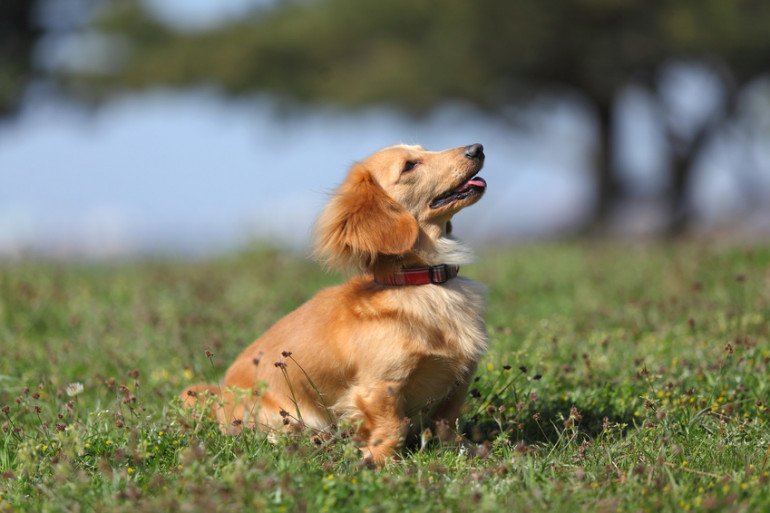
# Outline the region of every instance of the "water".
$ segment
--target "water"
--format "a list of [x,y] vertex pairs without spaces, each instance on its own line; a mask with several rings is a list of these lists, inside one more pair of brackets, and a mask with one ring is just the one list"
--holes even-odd
[[[350,164],[381,147],[400,142],[418,143],[432,150],[479,142],[484,143],[488,160],[482,175],[489,181],[488,197],[456,218],[456,234],[465,239],[485,241],[537,235],[570,229],[588,212],[593,196],[587,162],[586,141],[579,113],[566,108],[534,123],[535,129],[526,134],[500,118],[490,118],[466,106],[450,105],[419,121],[383,108],[350,113],[327,108],[291,109],[267,98],[231,101],[210,90],[176,92],[160,90],[116,99],[91,112],[63,100],[38,97],[27,102],[18,119],[0,125],[0,254],[7,256],[27,252],[67,256],[107,257],[150,252],[197,254],[226,251],[257,238],[300,248],[308,244],[312,224],[329,191],[343,179]],[[554,137],[560,141],[557,148],[545,141]]]

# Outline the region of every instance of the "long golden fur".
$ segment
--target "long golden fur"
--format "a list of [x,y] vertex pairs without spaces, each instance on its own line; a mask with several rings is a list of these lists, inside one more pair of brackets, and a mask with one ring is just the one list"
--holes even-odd
[[[442,284],[391,286],[376,281],[399,269],[442,264],[458,265],[468,263],[471,253],[451,236],[450,218],[461,209],[476,202],[484,192],[483,180],[473,178],[483,165],[483,150],[480,144],[431,153],[418,146],[396,145],[377,152],[353,166],[347,178],[331,198],[316,226],[316,254],[330,269],[354,269],[359,273],[345,284],[326,289],[276,323],[241,353],[226,373],[223,385],[192,385],[181,394],[188,407],[209,393],[217,396],[211,410],[226,431],[254,425],[269,429],[284,429],[304,425],[318,430],[345,419],[357,427],[365,459],[380,465],[393,455],[409,428],[434,427],[442,438],[451,439],[469,384],[488,342],[483,318],[484,286],[459,276]],[[452,191],[465,193],[438,201]]]

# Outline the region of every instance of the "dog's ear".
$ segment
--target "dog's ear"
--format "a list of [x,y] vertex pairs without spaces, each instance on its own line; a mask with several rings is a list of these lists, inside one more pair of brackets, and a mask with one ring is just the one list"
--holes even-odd
[[315,254],[329,267],[341,270],[351,267],[362,269],[370,269],[381,255],[397,255],[404,254],[412,248],[418,238],[418,227],[416,219],[401,205],[387,194],[363,165],[356,163],[345,181],[336,192],[319,218],[316,229],[316,245]]

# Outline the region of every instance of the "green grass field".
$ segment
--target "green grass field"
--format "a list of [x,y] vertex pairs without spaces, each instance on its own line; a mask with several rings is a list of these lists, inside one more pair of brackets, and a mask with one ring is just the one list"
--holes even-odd
[[701,245],[554,244],[486,252],[462,273],[489,285],[488,327],[491,344],[466,403],[460,442],[443,447],[425,437],[410,442],[400,460],[378,471],[362,466],[357,446],[344,427],[333,433],[281,436],[273,444],[260,432],[225,437],[211,421],[194,421],[181,410],[177,395],[185,385],[201,380],[215,382],[245,345],[320,288],[343,278],[324,274],[315,263],[275,251],[259,250],[205,262],[157,262],[98,264],[21,263],[0,265],[0,511],[312,511],[610,511],[770,511],[770,396],[770,248],[717,248]]

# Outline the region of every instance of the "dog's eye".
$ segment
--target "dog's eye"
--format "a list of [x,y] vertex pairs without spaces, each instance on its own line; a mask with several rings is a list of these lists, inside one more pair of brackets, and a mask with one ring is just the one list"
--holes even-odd
[[414,169],[417,165],[421,163],[420,161],[407,161],[404,166],[402,170],[402,174],[410,171]]

